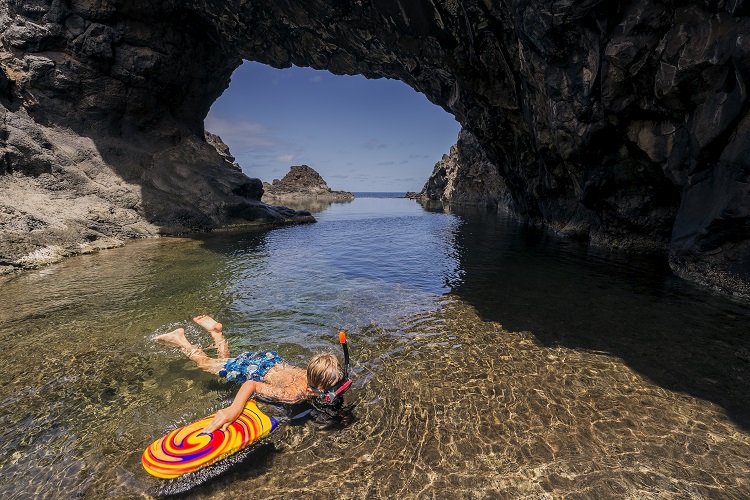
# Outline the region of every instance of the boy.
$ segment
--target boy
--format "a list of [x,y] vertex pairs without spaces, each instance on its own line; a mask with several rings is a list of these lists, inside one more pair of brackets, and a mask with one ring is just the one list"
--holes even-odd
[[182,327],[154,338],[176,345],[203,370],[218,375],[231,381],[243,382],[231,405],[217,412],[215,417],[205,428],[203,432],[210,433],[219,428],[226,430],[227,426],[237,419],[242,412],[246,401],[254,395],[264,400],[292,404],[315,398],[339,384],[344,378],[344,373],[335,355],[328,353],[316,354],[309,362],[306,370],[292,366],[283,361],[276,352],[258,353],[245,352],[234,358],[230,358],[229,348],[222,331],[222,324],[205,315],[201,315],[192,319],[211,335],[218,351],[219,358],[211,358],[199,347],[192,345],[186,338]]

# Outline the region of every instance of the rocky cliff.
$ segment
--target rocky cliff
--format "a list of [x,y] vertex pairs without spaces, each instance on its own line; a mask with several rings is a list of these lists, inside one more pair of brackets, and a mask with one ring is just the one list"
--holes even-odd
[[494,206],[505,211],[511,211],[512,198],[496,163],[490,161],[474,135],[466,129],[462,129],[459,134],[457,142],[451,149],[435,166],[421,193],[413,198],[424,199],[453,203]]
[[313,198],[328,201],[340,201],[344,202],[354,200],[353,193],[342,191],[333,191],[319,173],[307,165],[290,166],[290,171],[281,179],[274,179],[271,184],[263,182],[264,198],[272,200],[282,200],[304,198]]
[[[87,228],[101,218],[112,231],[146,233],[165,225],[211,226],[232,219],[257,216],[258,183],[244,177],[204,141],[203,119],[243,58],[281,67],[297,64],[348,74],[401,79],[455,116],[474,137],[473,153],[482,161],[492,178],[457,181],[448,199],[461,199],[469,188],[484,201],[502,199],[518,215],[609,247],[666,252],[678,274],[730,290],[748,292],[750,280],[750,229],[749,225],[750,123],[747,83],[750,79],[750,5],[741,0],[672,1],[412,0],[269,0],[261,3],[242,0],[72,0],[7,0],[0,8],[2,43],[0,82],[2,205],[8,220],[17,221],[26,208],[11,195],[17,186],[30,184],[62,207],[88,195],[103,201],[98,215],[74,214]],[[106,215],[106,207],[128,214],[135,221],[129,226]],[[24,223],[32,232],[45,220],[30,216]]]

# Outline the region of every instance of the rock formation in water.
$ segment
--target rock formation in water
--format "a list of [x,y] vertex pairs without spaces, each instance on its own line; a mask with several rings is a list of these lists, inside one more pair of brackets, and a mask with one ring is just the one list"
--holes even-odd
[[490,161],[474,135],[466,129],[461,129],[456,145],[452,146],[449,154],[445,155],[436,164],[433,171],[420,194],[418,198],[468,204],[495,206],[508,210],[513,201],[496,163]]
[[292,200],[302,198],[312,198],[327,201],[339,201],[344,202],[354,200],[354,194],[344,191],[333,191],[317,171],[306,165],[290,166],[290,171],[280,180],[275,178],[271,184],[263,182],[264,197],[273,200]]
[[[596,245],[669,253],[671,266],[680,276],[747,293],[750,280],[750,121],[747,84],[750,80],[750,4],[741,0],[692,2],[640,0],[611,1],[365,0],[264,1],[226,0],[127,0],[9,0],[0,7],[2,53],[0,79],[0,184],[4,227],[20,232],[87,231],[90,239],[154,233],[158,227],[207,227],[242,218],[269,217],[269,209],[255,201],[260,186],[237,171],[204,140],[203,119],[243,58],[285,68],[292,64],[350,74],[400,79],[454,115],[474,138],[458,144],[457,154],[481,158],[482,166],[456,164],[457,178],[447,184],[446,199],[495,201],[525,219],[543,222],[563,233],[589,238]],[[50,203],[52,213],[68,212],[71,223],[32,210],[14,192],[31,192]],[[29,241],[1,255],[7,261],[46,247]],[[91,215],[79,202],[96,199]],[[492,178],[469,177],[486,170]]]

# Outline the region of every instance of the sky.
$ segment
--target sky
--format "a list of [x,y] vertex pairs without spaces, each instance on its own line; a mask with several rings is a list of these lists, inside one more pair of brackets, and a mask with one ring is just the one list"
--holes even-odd
[[456,141],[460,126],[451,115],[402,82],[388,79],[369,80],[361,76],[338,76],[325,71],[296,67],[279,70],[255,62],[245,62],[234,73],[229,87],[213,105],[205,121],[206,130],[220,136],[247,175],[268,182],[282,178],[292,166],[305,164],[316,170],[332,189],[356,192],[420,192],[436,164]]

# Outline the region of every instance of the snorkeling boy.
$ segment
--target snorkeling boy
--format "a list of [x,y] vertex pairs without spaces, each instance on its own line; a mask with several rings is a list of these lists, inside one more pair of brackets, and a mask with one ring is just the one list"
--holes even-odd
[[[266,401],[293,404],[312,399],[317,399],[331,402],[348,388],[351,383],[335,355],[328,353],[317,354],[308,362],[307,370],[289,365],[275,352],[244,352],[234,358],[230,357],[228,344],[223,334],[223,326],[207,315],[201,315],[192,319],[211,335],[218,351],[218,358],[211,358],[199,347],[193,345],[186,339],[183,327],[158,336],[155,339],[176,345],[203,370],[220,376],[230,381],[243,382],[231,405],[218,411],[212,421],[205,427],[203,432],[210,433],[219,428],[224,430],[239,417],[247,400],[254,396]],[[345,344],[344,336],[341,344]]]

